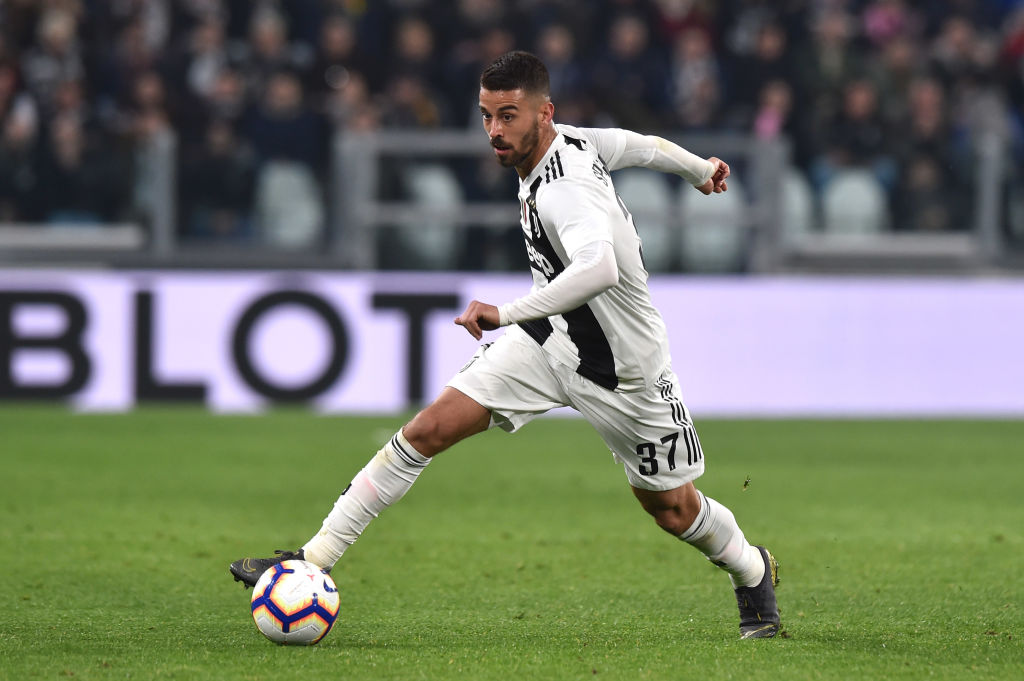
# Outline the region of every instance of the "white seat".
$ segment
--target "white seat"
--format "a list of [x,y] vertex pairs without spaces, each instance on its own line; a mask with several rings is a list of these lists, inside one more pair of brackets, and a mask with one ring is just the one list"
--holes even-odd
[[825,187],[822,197],[822,207],[825,232],[840,234],[874,234],[887,230],[889,223],[889,217],[886,193],[882,186],[868,170],[842,170]]
[[616,172],[613,179],[616,191],[632,214],[641,240],[645,266],[648,271],[665,271],[671,267],[676,249],[675,233],[678,229],[678,222],[673,208],[672,191],[666,178],[659,173],[640,169],[629,169]]
[[[455,266],[458,236],[460,231],[450,220],[425,218],[414,225],[403,225],[398,228],[398,233],[404,245],[417,258],[419,267],[447,269]],[[449,168],[442,164],[409,164],[403,169],[405,185],[414,204],[432,207],[450,207],[462,205],[465,201],[462,188]]]
[[741,270],[745,267],[749,235],[748,220],[748,204],[743,186],[735,174],[728,179],[728,192],[705,196],[685,182],[680,189],[680,213],[682,217],[681,262],[685,270],[700,272],[724,272]]
[[297,250],[313,247],[322,235],[324,223],[324,211],[316,178],[308,166],[296,162],[273,161],[265,164],[259,173],[256,184],[255,217],[259,232],[266,243],[280,248]]
[[815,231],[817,221],[816,212],[816,198],[813,190],[806,176],[799,170],[790,166],[784,173],[781,185],[782,192],[781,223],[780,235],[784,243],[791,244],[799,241],[802,236]]

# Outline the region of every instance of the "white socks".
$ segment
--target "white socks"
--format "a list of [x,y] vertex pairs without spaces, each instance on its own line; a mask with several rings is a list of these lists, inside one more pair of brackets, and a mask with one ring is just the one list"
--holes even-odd
[[725,570],[729,575],[734,587],[747,586],[755,586],[760,583],[765,571],[764,561],[759,550],[747,542],[732,513],[729,509],[698,491],[701,502],[701,508],[694,522],[679,538],[698,549],[712,562]]
[[305,559],[325,569],[330,569],[350,545],[354,543],[372,519],[406,493],[430,460],[413,449],[400,430],[355,477],[336,502],[332,510],[323,522],[321,530],[303,546]]
[[[323,568],[330,569],[361,534],[372,519],[387,507],[397,501],[407,492],[430,461],[411,446],[400,430],[370,461],[354,478],[323,522],[321,530],[303,546],[305,559]],[[702,506],[694,522],[679,538],[698,549],[710,560],[728,572],[734,587],[758,585],[763,577],[765,566],[760,552],[748,543],[729,509],[698,491]]]

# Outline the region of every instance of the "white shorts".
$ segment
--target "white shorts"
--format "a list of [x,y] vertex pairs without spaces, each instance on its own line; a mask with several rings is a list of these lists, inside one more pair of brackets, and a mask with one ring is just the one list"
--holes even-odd
[[518,327],[513,326],[495,342],[481,346],[474,357],[447,383],[491,411],[491,426],[514,432],[537,416],[555,408],[569,406],[580,412],[597,431],[624,469],[630,485],[642,489],[658,491],[674,489],[699,477],[704,471],[703,452],[688,410],[681,400],[678,380],[671,368],[666,368],[652,387],[642,392],[618,393],[601,387],[548,356],[537,343]]

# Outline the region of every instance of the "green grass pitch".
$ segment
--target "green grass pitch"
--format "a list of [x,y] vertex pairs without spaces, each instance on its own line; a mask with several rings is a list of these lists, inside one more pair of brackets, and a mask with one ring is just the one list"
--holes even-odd
[[782,563],[779,595],[785,635],[770,641],[737,641],[737,614],[728,580],[692,549],[659,531],[633,500],[620,469],[584,421],[544,419],[513,436],[495,431],[471,439],[435,460],[406,498],[379,518],[333,571],[342,595],[342,611],[334,630],[316,648],[280,648],[260,637],[250,618],[247,592],[231,580],[226,566],[235,557],[297,547],[315,531],[341,489],[403,419],[325,417],[298,410],[255,416],[218,416],[191,409],[155,408],[119,415],[79,415],[56,407],[0,407],[0,536],[4,557],[0,588],[0,679],[554,679],[1024,679],[1024,421],[698,421],[709,468],[698,486],[733,509],[751,541],[767,543]]

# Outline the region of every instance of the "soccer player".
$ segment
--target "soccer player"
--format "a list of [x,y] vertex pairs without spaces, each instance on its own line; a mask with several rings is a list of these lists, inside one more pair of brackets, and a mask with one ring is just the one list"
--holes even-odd
[[741,638],[768,638],[779,632],[780,620],[776,602],[777,562],[765,548],[749,544],[729,509],[698,491],[692,482],[704,472],[704,453],[671,365],[666,328],[650,297],[639,238],[630,214],[615,192],[609,172],[634,165],[680,175],[704,195],[726,191],[729,166],[717,157],[703,159],[666,140],[619,129],[583,129],[554,123],[547,68],[535,55],[518,51],[500,56],[481,73],[479,103],[483,126],[499,164],[516,170],[520,178],[520,216],[534,281],[529,294],[498,306],[474,299],[454,321],[479,341],[487,331],[508,327],[502,336],[480,347],[470,362],[448,383],[436,400],[398,431],[353,479],[313,537],[298,552],[280,551],[272,558],[242,558],[229,566],[236,579],[253,586],[265,569],[287,558],[301,558],[330,570],[378,513],[401,498],[435,456],[463,439],[495,426],[513,433],[541,413],[566,405],[579,411],[599,433],[623,468],[635,497],[660,527],[697,549],[729,575],[738,602]]

